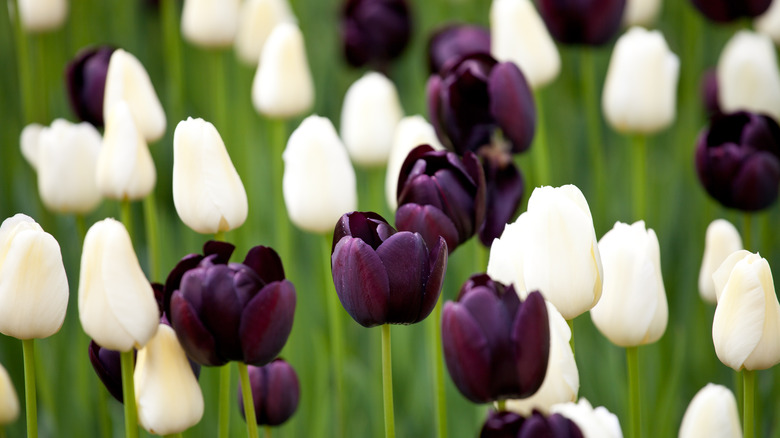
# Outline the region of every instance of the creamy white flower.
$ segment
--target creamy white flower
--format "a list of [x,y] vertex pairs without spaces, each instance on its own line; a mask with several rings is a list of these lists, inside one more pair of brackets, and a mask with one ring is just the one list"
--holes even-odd
[[724,386],[708,383],[705,387],[698,391],[686,409],[679,431],[678,438],[742,438],[742,433],[736,400],[732,392]]
[[226,47],[232,45],[236,35],[239,19],[240,0],[185,0],[182,11],[181,31],[184,39],[195,45],[206,47]]
[[159,319],[159,313],[151,285],[142,271],[132,245],[129,234],[123,225],[114,219],[108,218],[94,224],[89,230],[85,238],[81,261],[78,298],[79,317],[84,331],[101,347],[123,352],[142,347],[156,334]]
[[719,268],[722,263],[728,256],[737,251],[743,249],[742,241],[738,230],[728,221],[724,219],[715,219],[708,227],[706,233],[703,258],[698,281],[700,295],[705,301],[715,304],[716,300],[715,286],[712,277],[713,273]]
[[279,24],[284,22],[296,24],[297,20],[293,14],[287,0],[247,0],[242,2],[239,14],[238,28],[234,46],[239,59],[248,65],[257,66],[263,46],[274,27]]
[[394,212],[397,208],[397,190],[398,180],[402,165],[411,150],[420,145],[427,144],[437,150],[444,150],[436,135],[434,128],[420,115],[403,117],[397,124],[393,137],[393,141],[387,163],[385,187],[386,197],[387,203]]
[[770,37],[776,44],[780,44],[780,1],[773,0],[770,5],[769,9],[763,14],[754,20],[754,27],[757,31]]
[[571,402],[553,405],[550,409],[551,414],[560,414],[576,423],[582,433],[584,438],[623,438],[619,420],[616,415],[612,413],[603,406],[593,408],[589,401],[581,397],[577,403]]
[[24,30],[30,32],[44,32],[56,30],[64,24],[68,11],[68,4],[67,0],[18,0],[17,2],[21,24]]
[[642,26],[649,27],[656,21],[661,9],[662,1],[660,0],[627,0],[623,16],[623,25],[627,27],[636,26]]
[[20,149],[23,156],[30,166],[37,170],[39,138],[41,132],[44,128],[44,126],[36,123],[32,123],[24,127],[20,135]]
[[47,233],[31,218],[21,213],[6,219],[0,224],[0,333],[20,339],[45,338],[58,332],[62,325],[66,314],[69,292],[68,284],[59,244],[51,235]]
[[648,31],[639,27],[633,27],[618,39],[611,57],[602,95],[602,105],[605,118],[615,130],[622,132],[653,133],[668,127],[674,120],[676,115],[676,97],[680,63],[678,57],[670,51],[662,34],[658,31]]
[[6,369],[0,364],[0,426],[12,423],[18,418],[20,409],[17,393]]
[[283,178],[283,194],[290,220],[297,226],[307,231],[322,233],[332,231],[339,218],[345,213],[353,211],[357,208],[357,199],[356,178],[346,150],[329,119],[316,116],[308,116],[291,135],[283,155],[285,168]]

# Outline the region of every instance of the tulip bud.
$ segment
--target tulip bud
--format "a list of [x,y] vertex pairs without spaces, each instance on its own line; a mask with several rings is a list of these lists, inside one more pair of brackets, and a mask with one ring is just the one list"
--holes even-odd
[[260,113],[267,116],[277,118],[289,118],[305,113],[312,107],[314,99],[314,86],[305,51],[303,36],[299,28],[295,24],[287,23],[280,23],[272,31],[263,47],[258,68],[252,84],[252,101],[255,109]]
[[674,121],[676,114],[676,95],[679,76],[679,58],[670,51],[662,34],[658,31],[648,31],[639,27],[633,27],[617,40],[611,59],[605,82],[602,100],[602,105],[605,116],[614,129],[620,132],[654,133],[667,127]]
[[0,426],[12,423],[18,418],[20,409],[17,395],[14,386],[6,369],[0,364]]
[[235,50],[240,60],[249,66],[257,66],[265,42],[276,25],[283,23],[296,23],[296,19],[291,10],[288,0],[248,0],[241,3],[239,14],[237,31],[235,41]]
[[718,81],[715,69],[708,69],[702,74],[700,86],[700,90],[702,101],[708,117],[711,119],[717,116],[722,116],[723,112],[720,106],[718,92]]
[[[108,349],[100,346],[93,340],[91,340],[89,346],[88,352],[90,361],[95,372],[108,392],[120,403],[124,403],[121,375],[121,357],[118,351]],[[136,357],[134,353],[134,364]]]
[[19,15],[22,28],[28,32],[35,33],[52,31],[61,28],[67,16],[68,10],[68,5],[67,0],[18,0],[16,3],[19,9]]
[[342,41],[347,62],[353,66],[358,67],[369,64],[381,70],[385,69],[391,60],[399,56],[408,44],[411,32],[411,20],[409,8],[405,0],[344,0],[341,19],[341,31]]
[[174,135],[173,197],[177,213],[185,224],[197,232],[205,234],[213,234],[237,228],[245,222],[248,211],[248,202],[244,187],[219,134],[212,124],[201,119],[188,118],[177,125]]
[[182,10],[181,32],[185,40],[195,45],[210,48],[218,48],[230,46],[235,38],[239,20],[239,14],[240,0],[185,0]]
[[530,0],[494,0],[490,11],[491,33],[491,53],[497,60],[513,62],[518,65],[532,88],[540,88],[554,80],[560,72],[560,55],[543,21]]
[[769,368],[780,362],[780,343],[778,339],[780,323],[780,305],[776,296],[770,267],[767,261],[756,254],[741,250],[730,255],[713,275],[718,304],[714,313],[712,335],[716,353],[721,362],[737,371],[744,369],[753,370]]
[[355,174],[346,151],[331,122],[326,118],[309,115],[291,135],[283,155],[285,167],[283,178],[283,193],[286,206],[291,221],[298,227],[310,232],[325,233],[331,230],[334,224],[344,212],[354,211],[357,207],[357,194]]
[[479,239],[484,246],[489,247],[495,239],[500,237],[507,223],[514,218],[520,206],[524,193],[524,182],[522,174],[509,153],[499,148],[491,147],[484,147],[479,149],[477,153],[481,160],[486,183],[486,211],[491,213],[485,215],[485,220],[479,231]]
[[110,117],[113,107],[122,101],[126,101],[132,114],[135,124],[145,140],[151,142],[158,140],[163,136],[166,128],[166,120],[164,111],[154,89],[148,74],[138,59],[131,54],[121,49],[117,49],[112,53],[106,75],[103,103],[103,114],[106,124]]
[[79,119],[90,123],[96,127],[102,127],[104,123],[103,111],[105,87],[108,70],[109,62],[115,49],[109,46],[102,46],[81,50],[76,57],[66,65],[65,77],[70,106],[76,114]]
[[515,413],[507,411],[490,411],[480,433],[480,438],[517,438],[519,432],[525,419]]
[[5,219],[0,226],[0,302],[0,333],[23,340],[48,337],[59,331],[65,318],[69,294],[68,284],[59,245],[55,239],[47,233],[31,218],[22,214],[17,214],[12,217]]
[[40,133],[45,127],[36,123],[31,123],[24,127],[20,135],[20,147],[22,155],[31,167],[37,168],[38,154]]
[[715,286],[712,277],[713,273],[720,267],[722,263],[728,256],[737,251],[743,249],[742,241],[738,230],[728,221],[724,219],[716,219],[707,227],[706,234],[703,259],[698,280],[699,290],[701,297],[706,301],[715,304],[716,302]]
[[652,24],[656,21],[661,9],[662,0],[627,0],[623,18],[623,25],[626,27],[640,26],[647,27],[652,27]]
[[491,45],[491,41],[490,32],[483,27],[474,25],[449,25],[438,30],[430,37],[428,45],[428,61],[429,69],[431,74],[436,74],[449,62],[453,62],[464,56],[480,53],[490,53]]
[[129,234],[122,223],[110,218],[94,223],[85,236],[81,262],[78,297],[79,316],[84,331],[102,347],[122,352],[130,351],[134,347],[142,347],[153,337],[157,330],[159,315],[152,288],[142,271],[132,245]]
[[724,48],[720,56],[717,67],[717,75],[719,83],[719,103],[724,112],[731,113],[739,110],[743,110],[771,115],[776,121],[780,119],[780,73],[778,69],[775,49],[769,37],[748,31],[738,31],[729,41]]
[[538,0],[538,5],[540,14],[544,20],[550,32],[557,41],[564,44],[581,44],[595,46],[603,45],[612,39],[618,32],[627,0]]
[[688,406],[683,417],[678,436],[680,438],[718,437],[742,437],[740,422],[736,400],[732,392],[724,386],[708,383],[705,387],[698,391]]
[[534,438],[538,437],[553,438],[583,438],[583,434],[577,424],[571,420],[559,414],[555,414],[545,417],[541,412],[535,412],[524,418],[509,412],[498,412],[492,411],[489,415],[480,433],[480,438]]
[[773,0],[768,10],[754,20],[754,27],[757,32],[764,34],[770,37],[776,44],[780,44],[780,2]]
[[[248,366],[248,372],[256,418],[257,425],[277,426],[283,424],[294,414],[297,409],[300,396],[299,381],[294,369],[290,364],[281,359],[276,359],[270,363],[261,367]],[[239,391],[239,408],[241,415],[245,418],[245,408],[240,389]]]
[[554,414],[559,414],[573,421],[580,429],[584,438],[623,438],[622,432],[619,421],[616,415],[608,411],[605,407],[601,406],[594,409],[587,399],[581,397],[577,403],[571,402],[561,404],[557,404],[551,407],[550,411]]
[[691,3],[704,15],[711,20],[722,23],[733,21],[743,17],[755,17],[765,12],[769,7],[772,0],[691,0]]

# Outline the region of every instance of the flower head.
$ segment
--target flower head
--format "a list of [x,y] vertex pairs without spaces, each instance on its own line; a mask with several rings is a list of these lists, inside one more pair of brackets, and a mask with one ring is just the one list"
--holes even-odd
[[90,123],[96,127],[102,127],[104,123],[103,108],[105,86],[109,63],[111,56],[115,49],[109,46],[99,46],[82,50],[66,66],[65,76],[70,106],[80,119]]
[[368,64],[381,69],[401,54],[407,45],[411,34],[411,24],[410,9],[405,0],[345,0],[342,8],[341,27],[342,41],[347,62],[353,66],[358,67]]
[[[248,372],[257,424],[261,425],[278,426],[287,421],[297,410],[300,396],[300,389],[297,374],[291,365],[282,359],[276,359],[263,367],[248,366]],[[244,403],[239,390],[239,407],[241,414],[245,416]]]
[[603,45],[611,40],[619,30],[627,0],[538,0],[539,11],[547,26],[554,38],[562,44],[581,44],[595,46]]

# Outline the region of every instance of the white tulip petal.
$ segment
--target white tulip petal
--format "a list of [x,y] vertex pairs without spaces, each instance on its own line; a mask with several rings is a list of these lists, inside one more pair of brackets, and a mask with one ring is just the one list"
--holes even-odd
[[579,428],[582,433],[584,438],[622,438],[623,436],[619,421],[616,415],[608,411],[605,407],[601,406],[594,409],[588,400],[581,397],[577,403],[571,402],[553,405],[550,409],[550,414],[559,414],[573,421]]
[[182,11],[181,31],[184,39],[193,44],[204,47],[217,48],[230,46],[233,42],[236,34],[239,20],[239,10],[240,4],[239,0],[185,0]]
[[12,423],[18,418],[20,409],[17,393],[6,369],[0,364],[0,426]]
[[[706,233],[704,251],[698,282],[700,295],[706,301],[714,304],[717,300],[713,275],[727,257],[731,254],[743,248],[740,235],[736,228],[729,222],[724,219],[715,219],[708,227]],[[726,277],[721,279],[721,291],[727,280],[727,272]]]
[[68,11],[68,4],[67,0],[18,0],[17,4],[19,8],[20,21],[23,29],[29,32],[45,32],[55,30],[59,28],[64,24]]
[[405,117],[399,121],[394,132],[392,145],[387,163],[385,189],[387,204],[393,212],[397,209],[397,188],[399,175],[403,163],[411,150],[420,145],[426,144],[431,146],[435,150],[442,150],[444,149],[437,137],[434,128],[420,115]]
[[773,0],[770,5],[769,9],[763,14],[754,20],[754,27],[757,31],[770,37],[776,44],[780,44],[780,1]]
[[241,3],[239,15],[238,27],[234,44],[236,52],[240,60],[249,66],[257,66],[263,46],[274,27],[281,23],[298,23],[287,0],[246,0]]
[[724,386],[709,383],[694,396],[685,412],[680,428],[678,438],[742,438],[742,433],[736,400],[732,392]]
[[650,27],[656,20],[660,12],[662,1],[660,0],[627,0],[623,18],[623,24],[625,27],[638,26]]
[[26,126],[22,131],[20,137],[20,148],[23,156],[30,166],[37,170],[39,143],[39,135],[44,128],[45,127],[39,124],[33,123]]
[[732,271],[738,262],[752,254],[748,250],[740,249],[729,254],[722,262],[712,275],[713,282],[716,296],[716,301],[719,299],[728,281]]
[[528,294],[525,285],[525,280],[523,276],[523,261],[518,252],[518,248],[524,248],[526,243],[522,241],[524,234],[521,230],[526,226],[527,213],[523,213],[518,218],[515,223],[507,224],[504,229],[500,238],[494,239],[490,249],[488,264],[486,272],[493,279],[507,285],[513,285],[516,292],[520,295],[521,299],[525,299]]

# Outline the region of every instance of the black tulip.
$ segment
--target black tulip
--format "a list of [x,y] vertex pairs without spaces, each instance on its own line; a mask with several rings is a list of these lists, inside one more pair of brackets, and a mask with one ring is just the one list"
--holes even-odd
[[410,10],[405,0],[346,0],[343,6],[341,21],[341,34],[345,55],[349,64],[356,67],[368,65],[380,70],[385,70],[391,60],[399,56],[408,44],[411,34],[411,19]]
[[103,106],[105,83],[110,59],[115,48],[107,46],[101,46],[82,50],[66,65],[65,78],[70,106],[80,120],[88,122],[97,127],[102,127],[104,123],[103,114]]
[[475,25],[449,25],[438,30],[430,37],[428,45],[428,62],[430,73],[435,74],[439,72],[447,63],[467,55],[478,53],[490,53],[490,34],[489,30],[483,27]]
[[486,212],[485,219],[479,233],[480,242],[487,247],[491,246],[494,239],[499,238],[503,232],[505,227],[514,217],[520,206],[524,193],[524,180],[519,168],[515,164],[510,154],[498,148],[488,147],[483,147],[477,153],[481,160],[486,182]]
[[710,20],[721,23],[730,22],[744,17],[749,18],[754,18],[762,14],[768,9],[771,4],[772,0],[691,0],[691,3],[704,15]]
[[559,42],[565,44],[574,44],[596,46],[603,45],[616,36],[621,24],[627,0],[537,0],[538,10],[551,34]]
[[[256,418],[256,424],[261,425],[278,426],[287,421],[296,411],[299,403],[300,389],[297,374],[291,365],[282,359],[276,359],[263,367],[248,366],[248,372]],[[245,408],[240,386],[239,387],[239,407],[241,415],[245,419]]]

